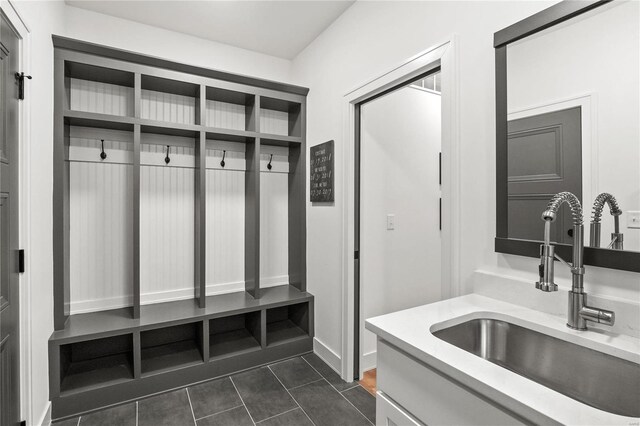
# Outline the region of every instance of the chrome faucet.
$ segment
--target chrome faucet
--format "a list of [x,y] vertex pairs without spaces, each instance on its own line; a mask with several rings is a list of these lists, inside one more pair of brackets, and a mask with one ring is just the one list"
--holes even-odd
[[596,197],[593,206],[590,228],[590,247],[600,247],[600,238],[601,224],[600,222],[605,202],[609,205],[610,213],[614,218],[614,231],[611,235],[611,241],[608,247],[617,250],[623,250],[623,235],[619,229],[619,217],[622,213],[622,212],[614,196],[608,193],[602,193]]
[[[583,261],[584,243],[583,239],[584,233],[582,205],[575,195],[569,192],[561,192],[552,197],[541,217],[545,221],[544,235],[544,242],[540,247],[541,262],[539,268],[540,281],[536,282],[536,288],[546,292],[558,291],[558,287],[554,282],[554,258],[558,259],[561,263],[570,268],[572,275],[572,287],[568,294],[568,314],[567,327],[578,330],[587,330],[587,320],[608,325],[613,325],[615,320],[614,312],[587,306],[587,295],[583,289],[585,271]],[[555,248],[550,242],[551,224],[556,218],[558,210],[563,203],[567,203],[571,210],[573,225],[573,257],[571,266],[555,253]]]

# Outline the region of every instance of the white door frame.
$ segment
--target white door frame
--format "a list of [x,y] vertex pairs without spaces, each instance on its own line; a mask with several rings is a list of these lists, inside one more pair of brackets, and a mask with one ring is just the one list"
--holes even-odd
[[[25,272],[19,275],[19,318],[20,388],[20,416],[29,425],[35,423],[32,411],[31,384],[31,319],[30,262],[25,261]],[[19,219],[19,246],[29,254],[30,228],[29,200],[30,176],[30,157],[29,153],[30,141],[30,106],[29,85],[25,79],[25,99],[19,102]],[[10,0],[0,0],[0,9],[18,35],[20,46],[19,67],[21,71],[28,75],[30,74],[31,43],[30,30]]]
[[[343,122],[343,146],[344,166],[343,173],[346,184],[343,195],[343,241],[342,292],[343,290],[341,372],[342,378],[349,383],[354,379],[354,349],[355,305],[354,272],[355,178],[355,106],[360,103],[391,88],[401,85],[439,66],[441,67],[442,87],[442,273],[442,299],[460,295],[459,263],[460,231],[459,223],[460,213],[459,119],[457,51],[456,44],[457,36],[453,35],[449,39],[430,48],[410,58],[401,64],[350,91],[344,95]],[[360,338],[362,348],[362,334]]]

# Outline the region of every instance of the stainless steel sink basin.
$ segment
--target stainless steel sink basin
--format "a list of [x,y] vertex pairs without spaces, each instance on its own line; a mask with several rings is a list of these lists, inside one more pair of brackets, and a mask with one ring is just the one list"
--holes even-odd
[[432,333],[437,337],[464,350],[541,384],[592,407],[623,416],[640,417],[640,364],[635,363],[571,343],[516,325],[504,321],[491,319],[474,319]]

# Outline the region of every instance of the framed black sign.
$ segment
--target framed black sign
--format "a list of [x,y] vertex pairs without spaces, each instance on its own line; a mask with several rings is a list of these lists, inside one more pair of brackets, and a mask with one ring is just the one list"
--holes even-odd
[[334,202],[334,141],[333,140],[314,146],[310,148],[310,198],[311,202]]

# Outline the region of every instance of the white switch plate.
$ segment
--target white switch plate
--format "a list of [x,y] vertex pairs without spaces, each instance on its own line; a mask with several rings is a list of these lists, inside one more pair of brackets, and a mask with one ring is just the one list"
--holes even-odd
[[393,214],[388,214],[387,217],[387,230],[394,230],[395,228],[395,215]]
[[628,211],[627,214],[627,227],[630,228],[640,229],[640,211]]

